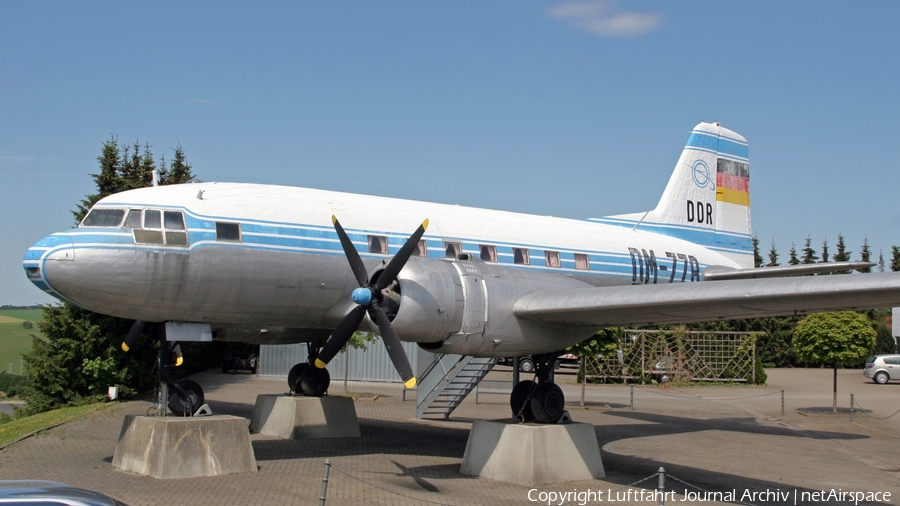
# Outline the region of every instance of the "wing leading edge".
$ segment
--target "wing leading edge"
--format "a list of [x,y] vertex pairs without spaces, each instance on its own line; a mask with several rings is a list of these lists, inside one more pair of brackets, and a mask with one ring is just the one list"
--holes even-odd
[[843,310],[864,309],[900,305],[900,274],[892,273],[795,277],[770,279],[747,279],[680,284],[616,286],[528,293],[514,304],[514,312],[518,317],[555,324],[599,327],[683,323],[724,319],[747,318]]

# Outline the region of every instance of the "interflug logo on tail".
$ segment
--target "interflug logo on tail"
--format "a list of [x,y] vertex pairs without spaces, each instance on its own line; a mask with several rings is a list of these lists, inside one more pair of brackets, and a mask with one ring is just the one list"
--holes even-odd
[[712,179],[709,167],[702,159],[697,159],[692,166],[692,179],[699,188],[709,188],[715,191],[715,181]]

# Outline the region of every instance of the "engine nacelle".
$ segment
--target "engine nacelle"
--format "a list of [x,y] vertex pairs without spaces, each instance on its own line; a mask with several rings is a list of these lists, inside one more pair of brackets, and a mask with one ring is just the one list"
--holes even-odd
[[589,287],[586,283],[562,275],[508,268],[464,256],[456,261],[439,261],[411,258],[398,277],[400,297],[399,309],[392,323],[402,340],[418,342],[420,346],[432,352],[499,357],[558,351],[590,337],[598,329],[589,327],[570,327],[554,326],[517,318],[513,312],[513,305],[524,294],[539,291]]

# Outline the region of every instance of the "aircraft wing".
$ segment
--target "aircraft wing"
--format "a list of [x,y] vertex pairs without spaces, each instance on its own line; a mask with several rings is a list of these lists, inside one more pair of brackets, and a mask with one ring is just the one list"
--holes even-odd
[[521,318],[557,324],[600,327],[682,323],[723,319],[748,318],[818,312],[900,306],[900,273],[874,273],[795,277],[768,279],[746,279],[692,283],[620,286],[533,292],[522,297],[514,304],[514,313]]

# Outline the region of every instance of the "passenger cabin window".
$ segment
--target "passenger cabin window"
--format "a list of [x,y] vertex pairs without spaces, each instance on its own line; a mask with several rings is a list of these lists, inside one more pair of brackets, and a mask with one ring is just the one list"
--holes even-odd
[[95,208],[88,213],[83,220],[81,226],[86,227],[119,227],[125,214],[125,209],[99,209]]
[[545,251],[546,266],[556,268],[560,267],[560,261],[559,252],[555,251]]
[[425,240],[419,240],[416,248],[411,252],[412,256],[416,256],[427,257],[427,245]]
[[514,248],[514,263],[519,264],[530,265],[529,250],[521,248]]
[[368,235],[368,241],[369,253],[384,254],[388,254],[387,242],[386,237],[382,236],[378,236]]
[[236,223],[232,223],[216,222],[216,241],[233,242],[241,242],[241,233],[240,224]]
[[497,256],[496,247],[491,245],[480,245],[480,256],[483,261],[488,262],[497,262]]
[[138,244],[156,244],[174,246],[187,246],[188,242],[183,212],[176,211],[144,210],[142,227],[137,226],[141,210],[130,210],[126,226],[133,229],[134,242]]
[[445,258],[451,258],[456,259],[462,250],[461,243],[455,242],[445,242]]
[[581,270],[590,270],[589,256],[585,254],[576,253],[574,256],[575,258],[575,265],[576,269]]

